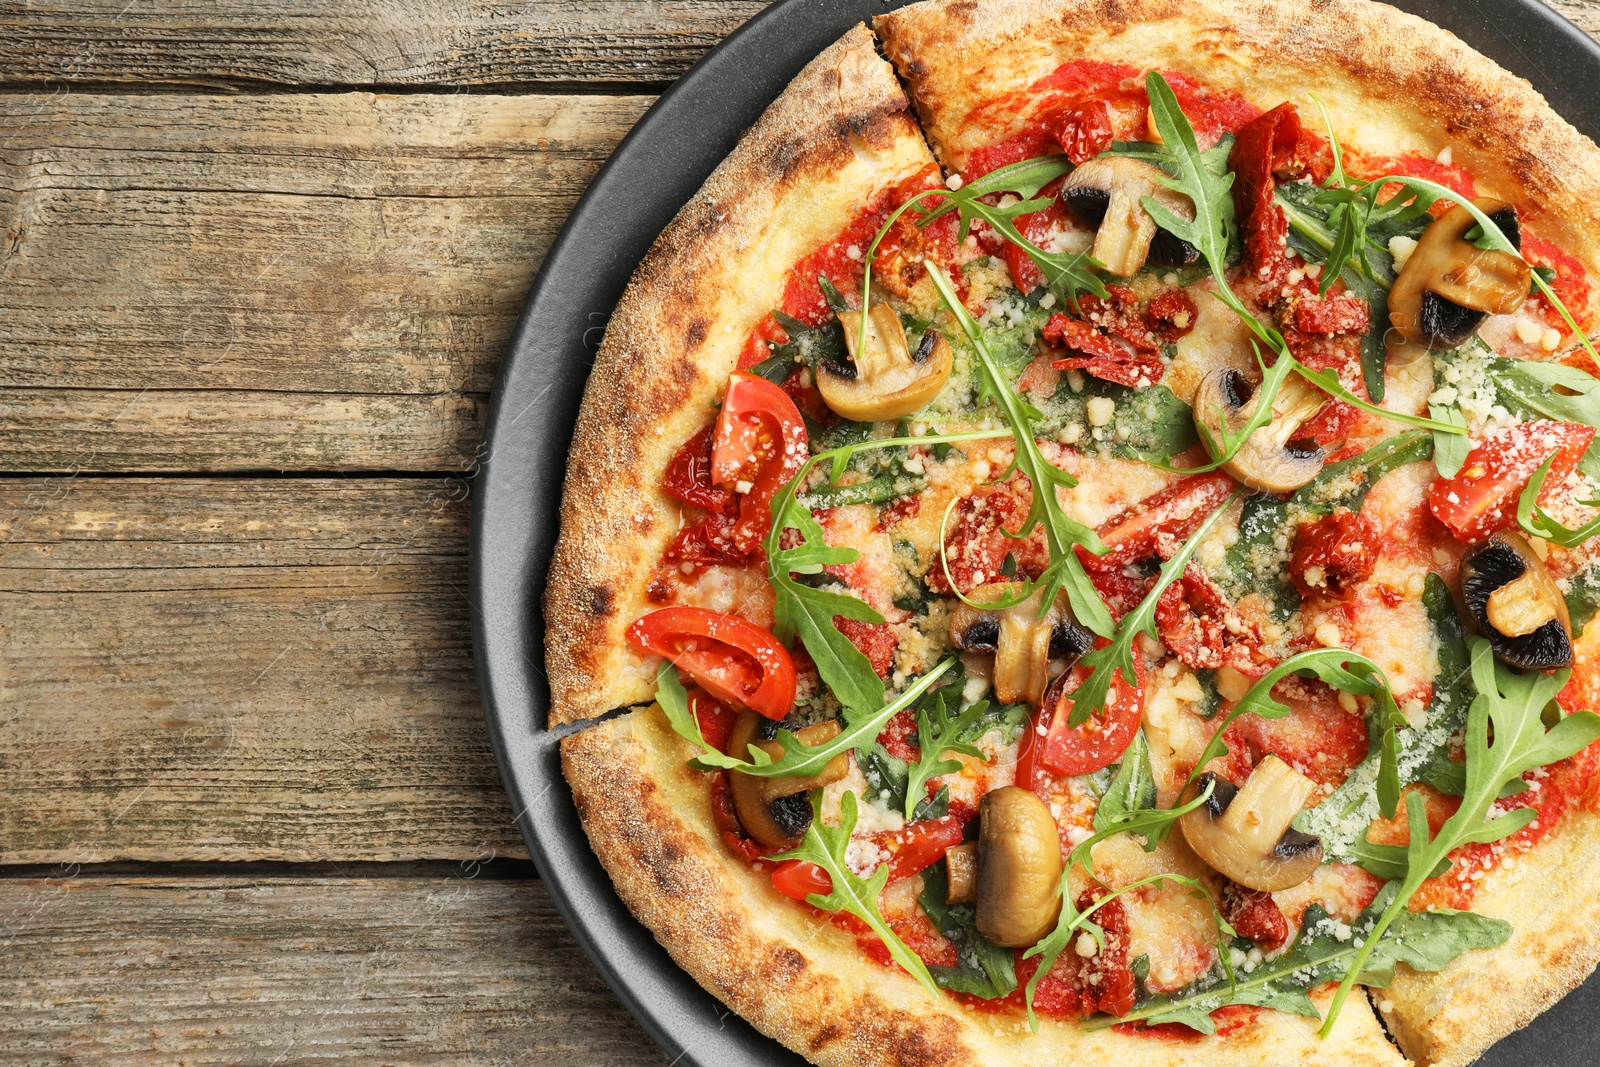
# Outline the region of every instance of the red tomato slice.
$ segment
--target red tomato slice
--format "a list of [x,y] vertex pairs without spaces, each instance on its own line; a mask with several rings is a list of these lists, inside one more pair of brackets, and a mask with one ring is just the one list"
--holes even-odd
[[1596,434],[1595,428],[1586,425],[1540,420],[1502,429],[1472,449],[1455,477],[1436,481],[1431,491],[1430,509],[1463,542],[1475,543],[1515,525],[1518,498],[1534,473],[1547,458],[1554,457],[1546,482],[1547,492],[1568,478]]
[[1083,668],[1075,668],[1058,678],[1050,688],[1021,743],[1017,771],[1017,784],[1036,791],[1043,771],[1069,776],[1091,773],[1115,762],[1131,742],[1142,720],[1145,673],[1141,657],[1134,655],[1138,686],[1129,686],[1118,671],[1108,692],[1106,709],[1092,714],[1076,728],[1068,725],[1072,704],[1067,694],[1087,676]]
[[794,899],[803,901],[811,894],[826,895],[832,891],[831,876],[821,867],[808,861],[792,859],[781,863],[772,875],[773,885],[778,891]]
[[[1098,572],[1120,570],[1130,564],[1157,556],[1168,557],[1226,500],[1235,487],[1235,482],[1226,474],[1217,472],[1184,477],[1124,511],[1096,531],[1111,550],[1100,557],[1080,552],[1085,569]],[[1163,545],[1171,545],[1163,552]]]
[[689,705],[697,720],[703,737],[717,749],[726,752],[728,740],[739,713],[727,707],[698,687],[690,690],[688,694]]
[[627,630],[628,640],[639,650],[664,656],[719,701],[754,710],[771,719],[782,719],[792,707],[796,689],[796,671],[790,654],[770,632],[737,617],[694,607],[670,607],[653,612],[634,622]]
[[911,877],[941,859],[947,849],[961,843],[964,837],[964,827],[955,815],[947,815],[937,819],[925,819],[906,824],[901,830],[875,834],[871,837],[880,847],[889,851],[890,881]]
[[733,531],[733,542],[746,553],[754,550],[766,536],[771,524],[770,503],[780,488],[796,475],[808,457],[809,445],[803,419],[794,402],[783,389],[761,377],[745,372],[732,373],[722,409],[715,425],[711,461],[711,482],[739,491],[739,516]]

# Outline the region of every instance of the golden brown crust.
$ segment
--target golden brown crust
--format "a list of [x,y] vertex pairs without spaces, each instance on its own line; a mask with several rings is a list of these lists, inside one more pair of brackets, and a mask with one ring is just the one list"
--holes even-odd
[[861,25],[824,52],[798,75],[652,246],[611,318],[580,410],[564,491],[561,531],[544,600],[548,631],[546,655],[553,696],[552,726],[650,698],[654,671],[626,646],[622,630],[650,607],[643,594],[648,575],[678,527],[679,507],[660,490],[661,476],[675,451],[708,421],[748,334],[781,300],[785,274],[801,257],[837,235],[878,193],[933,162],[894,74],[877,53],[871,33]]
[[1395,1036],[1410,1056],[1427,1067],[1451,1067],[1468,1064],[1497,1040],[1529,1023],[1592,973],[1600,956],[1600,896],[1593,888],[1600,883],[1600,814],[1579,810],[1530,852],[1516,857],[1512,868],[1497,867],[1487,874],[1473,900],[1472,911],[1509,920],[1515,929],[1510,941],[1496,949],[1468,952],[1437,973],[1417,973],[1402,965],[1389,989],[1373,991]]
[[1367,0],[931,0],[878,17],[875,23],[887,53],[910,87],[928,138],[945,164],[959,170],[969,150],[996,140],[1025,122],[1025,112],[1011,110],[1011,129],[970,125],[967,117],[977,106],[1025,88],[1071,59],[1086,57],[1184,73],[1214,88],[1238,91],[1263,108],[1290,99],[1313,130],[1321,126],[1307,95],[1314,92],[1327,107],[1342,141],[1372,156],[1417,152],[1430,157],[1449,146],[1454,163],[1478,175],[1480,192],[1503,194],[1538,216],[1537,230],[1594,269],[1600,258],[1600,150],[1551,110],[1534,89],[1430,22]]
[[871,962],[848,932],[813,917],[723,847],[712,820],[705,776],[686,767],[691,748],[671,731],[654,705],[592,726],[562,741],[563,767],[587,835],[625,902],[688,973],[757,1028],[825,1067],[984,1064],[1050,1067],[1074,1063],[1135,1067],[1227,1064],[1231,1067],[1305,1062],[1350,1067],[1404,1064],[1363,1000],[1347,1004],[1330,1038],[1318,1042],[1315,1021],[1270,1010],[1225,1037],[1172,1038],[1082,1031],[1074,1024],[1045,1020],[1035,1036],[1018,1017],[971,1012],[948,998],[933,1000],[909,975]]

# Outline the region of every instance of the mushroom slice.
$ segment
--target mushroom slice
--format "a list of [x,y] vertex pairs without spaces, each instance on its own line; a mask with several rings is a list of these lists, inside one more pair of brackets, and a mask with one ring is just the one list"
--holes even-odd
[[1271,893],[1298,885],[1309,879],[1324,857],[1320,839],[1289,827],[1315,789],[1314,782],[1271,754],[1256,766],[1243,787],[1238,787],[1210,771],[1198,776],[1185,793],[1184,802],[1195,799],[1209,783],[1215,783],[1211,796],[1200,807],[1180,817],[1179,824],[1187,843],[1203,861],[1231,880],[1252,889]]
[[1159,227],[1140,201],[1147,196],[1185,220],[1194,220],[1195,210],[1191,198],[1167,187],[1164,173],[1151,164],[1123,156],[1109,156],[1092,159],[1073,170],[1061,184],[1062,203],[1082,221],[1098,227],[1091,254],[1113,275],[1130,276],[1151,260],[1162,266],[1184,266],[1199,260],[1198,250],[1175,236],[1160,230],[1162,238],[1157,241]]
[[[1063,592],[1059,594],[1050,609],[1041,616],[1042,590],[1036,590],[1031,596],[1007,608],[985,609],[961,602],[952,614],[950,634],[955,647],[968,652],[992,652],[996,655],[992,675],[996,701],[1005,704],[1024,702],[1039,704],[1049,683],[1048,669],[1051,658],[1062,657],[1075,660],[1092,647],[1092,636],[1076,623]],[[1025,587],[1021,582],[1002,581],[985,584],[973,590],[966,598],[979,603],[1003,603],[1020,594]]]
[[1502,530],[1464,555],[1460,567],[1463,600],[1478,627],[1488,639],[1493,653],[1508,664],[1527,669],[1548,670],[1571,666],[1573,658],[1569,611],[1565,600],[1545,565],[1519,533]]
[[852,362],[821,361],[816,367],[816,383],[826,404],[843,418],[865,422],[892,420],[921,409],[935,398],[949,377],[953,363],[953,351],[941,333],[931,328],[925,331],[915,352],[910,351],[899,316],[886,302],[878,302],[866,316],[865,347],[861,346],[862,313],[854,310],[837,313]]
[[[1284,380],[1274,400],[1272,421],[1256,430],[1223,469],[1240,481],[1256,489],[1272,492],[1287,492],[1306,484],[1322,469],[1326,454],[1312,440],[1296,437],[1302,426],[1322,408],[1328,397],[1295,375]],[[1219,442],[1223,432],[1237,433],[1254,414],[1259,400],[1256,389],[1239,370],[1229,367],[1210,372],[1196,390],[1193,408],[1195,422]]]
[[[792,846],[802,838],[812,819],[812,810],[808,794],[813,790],[840,780],[849,772],[848,754],[840,753],[828,762],[821,774],[814,776],[771,778],[758,777],[735,771],[730,773],[731,794],[740,823],[751,837],[765,844],[779,847]],[[784,754],[776,738],[778,723],[751,710],[741,714],[729,736],[728,752],[745,759],[753,743],[776,760]],[[796,739],[809,746],[820,745],[838,735],[840,729],[838,721],[826,721],[795,730]]]
[[976,897],[979,846],[977,842],[965,842],[960,845],[949,847],[945,853],[947,868],[947,881],[946,904],[972,903]]
[[[1436,349],[1456,347],[1468,339],[1488,314],[1508,314],[1521,306],[1529,290],[1532,269],[1522,257],[1503,251],[1481,249],[1463,236],[1477,224],[1472,215],[1459,204],[1429,224],[1391,289],[1388,304],[1392,325],[1408,340]],[[1515,208],[1495,199],[1479,198],[1473,201],[1520,250],[1520,226]]]
[[1012,784],[986,794],[981,802],[975,918],[978,930],[989,942],[1002,947],[1020,947],[1033,945],[1055,927],[1062,903],[1057,889],[1064,867],[1057,825],[1045,803],[1032,792]]

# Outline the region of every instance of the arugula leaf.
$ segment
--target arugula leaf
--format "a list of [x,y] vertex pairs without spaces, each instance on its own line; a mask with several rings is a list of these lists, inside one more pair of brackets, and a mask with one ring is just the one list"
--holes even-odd
[[1065,589],[1076,620],[1101,637],[1110,637],[1115,628],[1109,611],[1085,572],[1074,548],[1079,545],[1098,555],[1108,550],[1092,529],[1068,517],[1056,493],[1058,487],[1071,488],[1077,484],[1075,477],[1046,461],[1035,439],[1028,409],[1020,396],[1006,384],[986,345],[982,333],[943,272],[936,264],[928,263],[927,270],[947,308],[974,347],[995,396],[1013,433],[1015,449],[1011,470],[1021,471],[1032,487],[1032,504],[1020,530],[1008,535],[1021,538],[1042,525],[1051,561],[1036,585],[1044,589],[1040,612],[1048,611],[1059,591]]
[[[1558,522],[1537,502],[1554,460],[1553,454],[1543,462],[1519,495],[1517,511],[1517,520],[1520,527],[1529,534],[1568,548],[1579,546],[1600,531],[1600,516],[1574,530]],[[1600,507],[1600,501],[1582,501],[1583,506]]]
[[844,911],[863,921],[886,947],[892,959],[919,981],[932,996],[938,997],[938,987],[923,961],[896,935],[883,918],[877,901],[889,878],[889,864],[879,864],[868,879],[857,877],[845,858],[858,815],[855,794],[848,791],[842,795],[839,826],[827,826],[821,817],[818,790],[812,796],[814,816],[799,846],[791,850],[773,855],[770,859],[776,861],[795,859],[811,862],[822,868],[832,880],[832,888],[828,894],[809,894],[806,899],[813,907],[832,912]]
[[1096,832],[1105,831],[1126,822],[1138,813],[1157,809],[1157,789],[1151,766],[1149,745],[1141,728],[1123,754],[1109,785],[1101,798],[1094,815],[1093,828]]
[[977,931],[974,906],[966,904],[946,904],[947,868],[945,861],[941,860],[923,871],[924,888],[918,899],[925,913],[942,935],[953,944],[957,953],[957,964],[949,967],[935,966],[929,968],[935,982],[943,988],[987,999],[1006,997],[1017,987],[1013,951],[992,944]]
[[[1319,1016],[1308,991],[1322,983],[1353,973],[1355,980],[1381,989],[1391,983],[1396,965],[1403,962],[1420,971],[1437,971],[1467,950],[1494,947],[1507,941],[1512,929],[1509,923],[1470,912],[1444,909],[1415,913],[1407,912],[1384,933],[1375,937],[1372,931],[1380,914],[1390,906],[1396,890],[1392,883],[1381,890],[1371,905],[1350,926],[1330,920],[1320,903],[1307,907],[1298,938],[1288,950],[1231,979],[1220,967],[1184,989],[1145,997],[1125,1016],[1094,1021],[1090,1029],[1141,1020],[1150,1026],[1178,1022],[1204,1034],[1216,1033],[1210,1014],[1227,1005],[1240,1004],[1268,1007],[1312,1018]],[[1366,958],[1355,965],[1355,957],[1370,944]]]
[[[908,782],[903,809],[907,818],[911,818],[915,805],[925,798],[927,782],[932,778],[959,771],[963,765],[959,760],[942,758],[948,752],[983,758],[983,752],[964,738],[981,719],[988,706],[988,701],[977,701],[952,718],[947,716],[945,704],[945,688],[933,694],[932,707],[919,708],[917,723],[919,757],[916,763],[908,765]],[[957,691],[954,698],[959,705],[961,694]]]
[[1465,779],[1461,805],[1430,840],[1424,798],[1414,791],[1405,798],[1409,833],[1406,877],[1380,917],[1336,993],[1320,1034],[1326,1037],[1342,1005],[1384,933],[1398,919],[1418,887],[1456,847],[1469,843],[1491,843],[1518,831],[1538,814],[1535,808],[1518,808],[1495,816],[1492,809],[1505,785],[1530,770],[1567,758],[1600,737],[1600,716],[1585,711],[1567,714],[1546,731],[1542,715],[1569,678],[1570,671],[1519,674],[1495,660],[1486,639],[1474,637],[1470,641],[1471,673],[1478,695],[1470,705],[1465,735]]
[[[1291,675],[1314,675],[1330,686],[1353,695],[1372,697],[1376,704],[1373,714],[1378,715],[1386,736],[1405,722],[1396,705],[1385,673],[1375,662],[1351,650],[1340,648],[1321,648],[1298,653],[1285,660],[1258,680],[1227,715],[1201,753],[1179,795],[1183,793],[1209,762],[1229,751],[1223,736],[1229,725],[1242,715],[1253,714],[1266,719],[1279,719],[1289,715],[1291,708],[1273,697],[1270,692],[1277,682]],[[1398,750],[1386,742],[1378,784],[1379,803],[1392,814],[1398,799],[1399,787],[1397,766]]]
[[1091,713],[1103,710],[1116,672],[1120,670],[1124,680],[1129,686],[1137,685],[1133,647],[1136,637],[1141,633],[1156,639],[1155,611],[1158,600],[1167,587],[1181,576],[1191,557],[1244,491],[1240,489],[1235,491],[1161,567],[1155,583],[1138,606],[1124,617],[1110,643],[1083,656],[1079,662],[1092,670],[1070,695],[1073,704],[1068,723],[1070,727],[1083,723]]

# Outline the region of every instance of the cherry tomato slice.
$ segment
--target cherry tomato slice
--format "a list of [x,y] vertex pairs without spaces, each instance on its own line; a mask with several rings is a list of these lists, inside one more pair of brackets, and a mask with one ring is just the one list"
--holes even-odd
[[1545,483],[1547,492],[1560,484],[1570,475],[1595,436],[1595,429],[1587,425],[1538,420],[1502,429],[1472,449],[1455,476],[1435,482],[1430,494],[1430,509],[1461,540],[1470,544],[1515,525],[1518,497],[1546,458],[1555,457]]
[[727,707],[702,689],[697,687],[689,690],[688,695],[689,706],[695,716],[705,740],[718,749],[726,752],[728,741],[739,713]]
[[901,830],[878,833],[871,836],[881,849],[889,851],[890,881],[906,878],[919,873],[943,857],[947,849],[961,843],[964,837],[964,827],[955,815],[946,815],[937,819],[924,819],[906,824]]
[[773,720],[782,719],[792,707],[796,689],[796,671],[790,654],[769,632],[738,617],[695,607],[669,607],[654,612],[635,621],[627,630],[628,641],[641,651],[665,656],[719,702],[750,708]]
[[736,509],[736,500],[732,493],[714,484],[711,476],[713,445],[713,429],[706,427],[684,444],[674,456],[663,477],[663,488],[670,495],[683,502],[716,514],[732,514]]
[[1074,668],[1053,682],[1021,743],[1017,769],[1017,784],[1036,791],[1045,771],[1067,776],[1092,773],[1116,761],[1131,742],[1142,720],[1145,674],[1142,658],[1134,654],[1138,685],[1130,686],[1118,671],[1108,692],[1106,709],[1091,714],[1077,727],[1068,726],[1072,704],[1067,694],[1081,683],[1087,672],[1082,668]]
[[794,899],[803,901],[811,894],[825,895],[832,892],[831,876],[821,867],[808,861],[792,859],[781,863],[772,875],[773,885],[778,891]]
[[733,530],[733,541],[743,552],[753,551],[765,537],[771,525],[770,503],[780,488],[796,475],[807,459],[809,446],[803,419],[794,402],[783,389],[761,377],[743,371],[731,375],[723,406],[714,428],[710,475],[712,482],[739,492],[739,516]]

